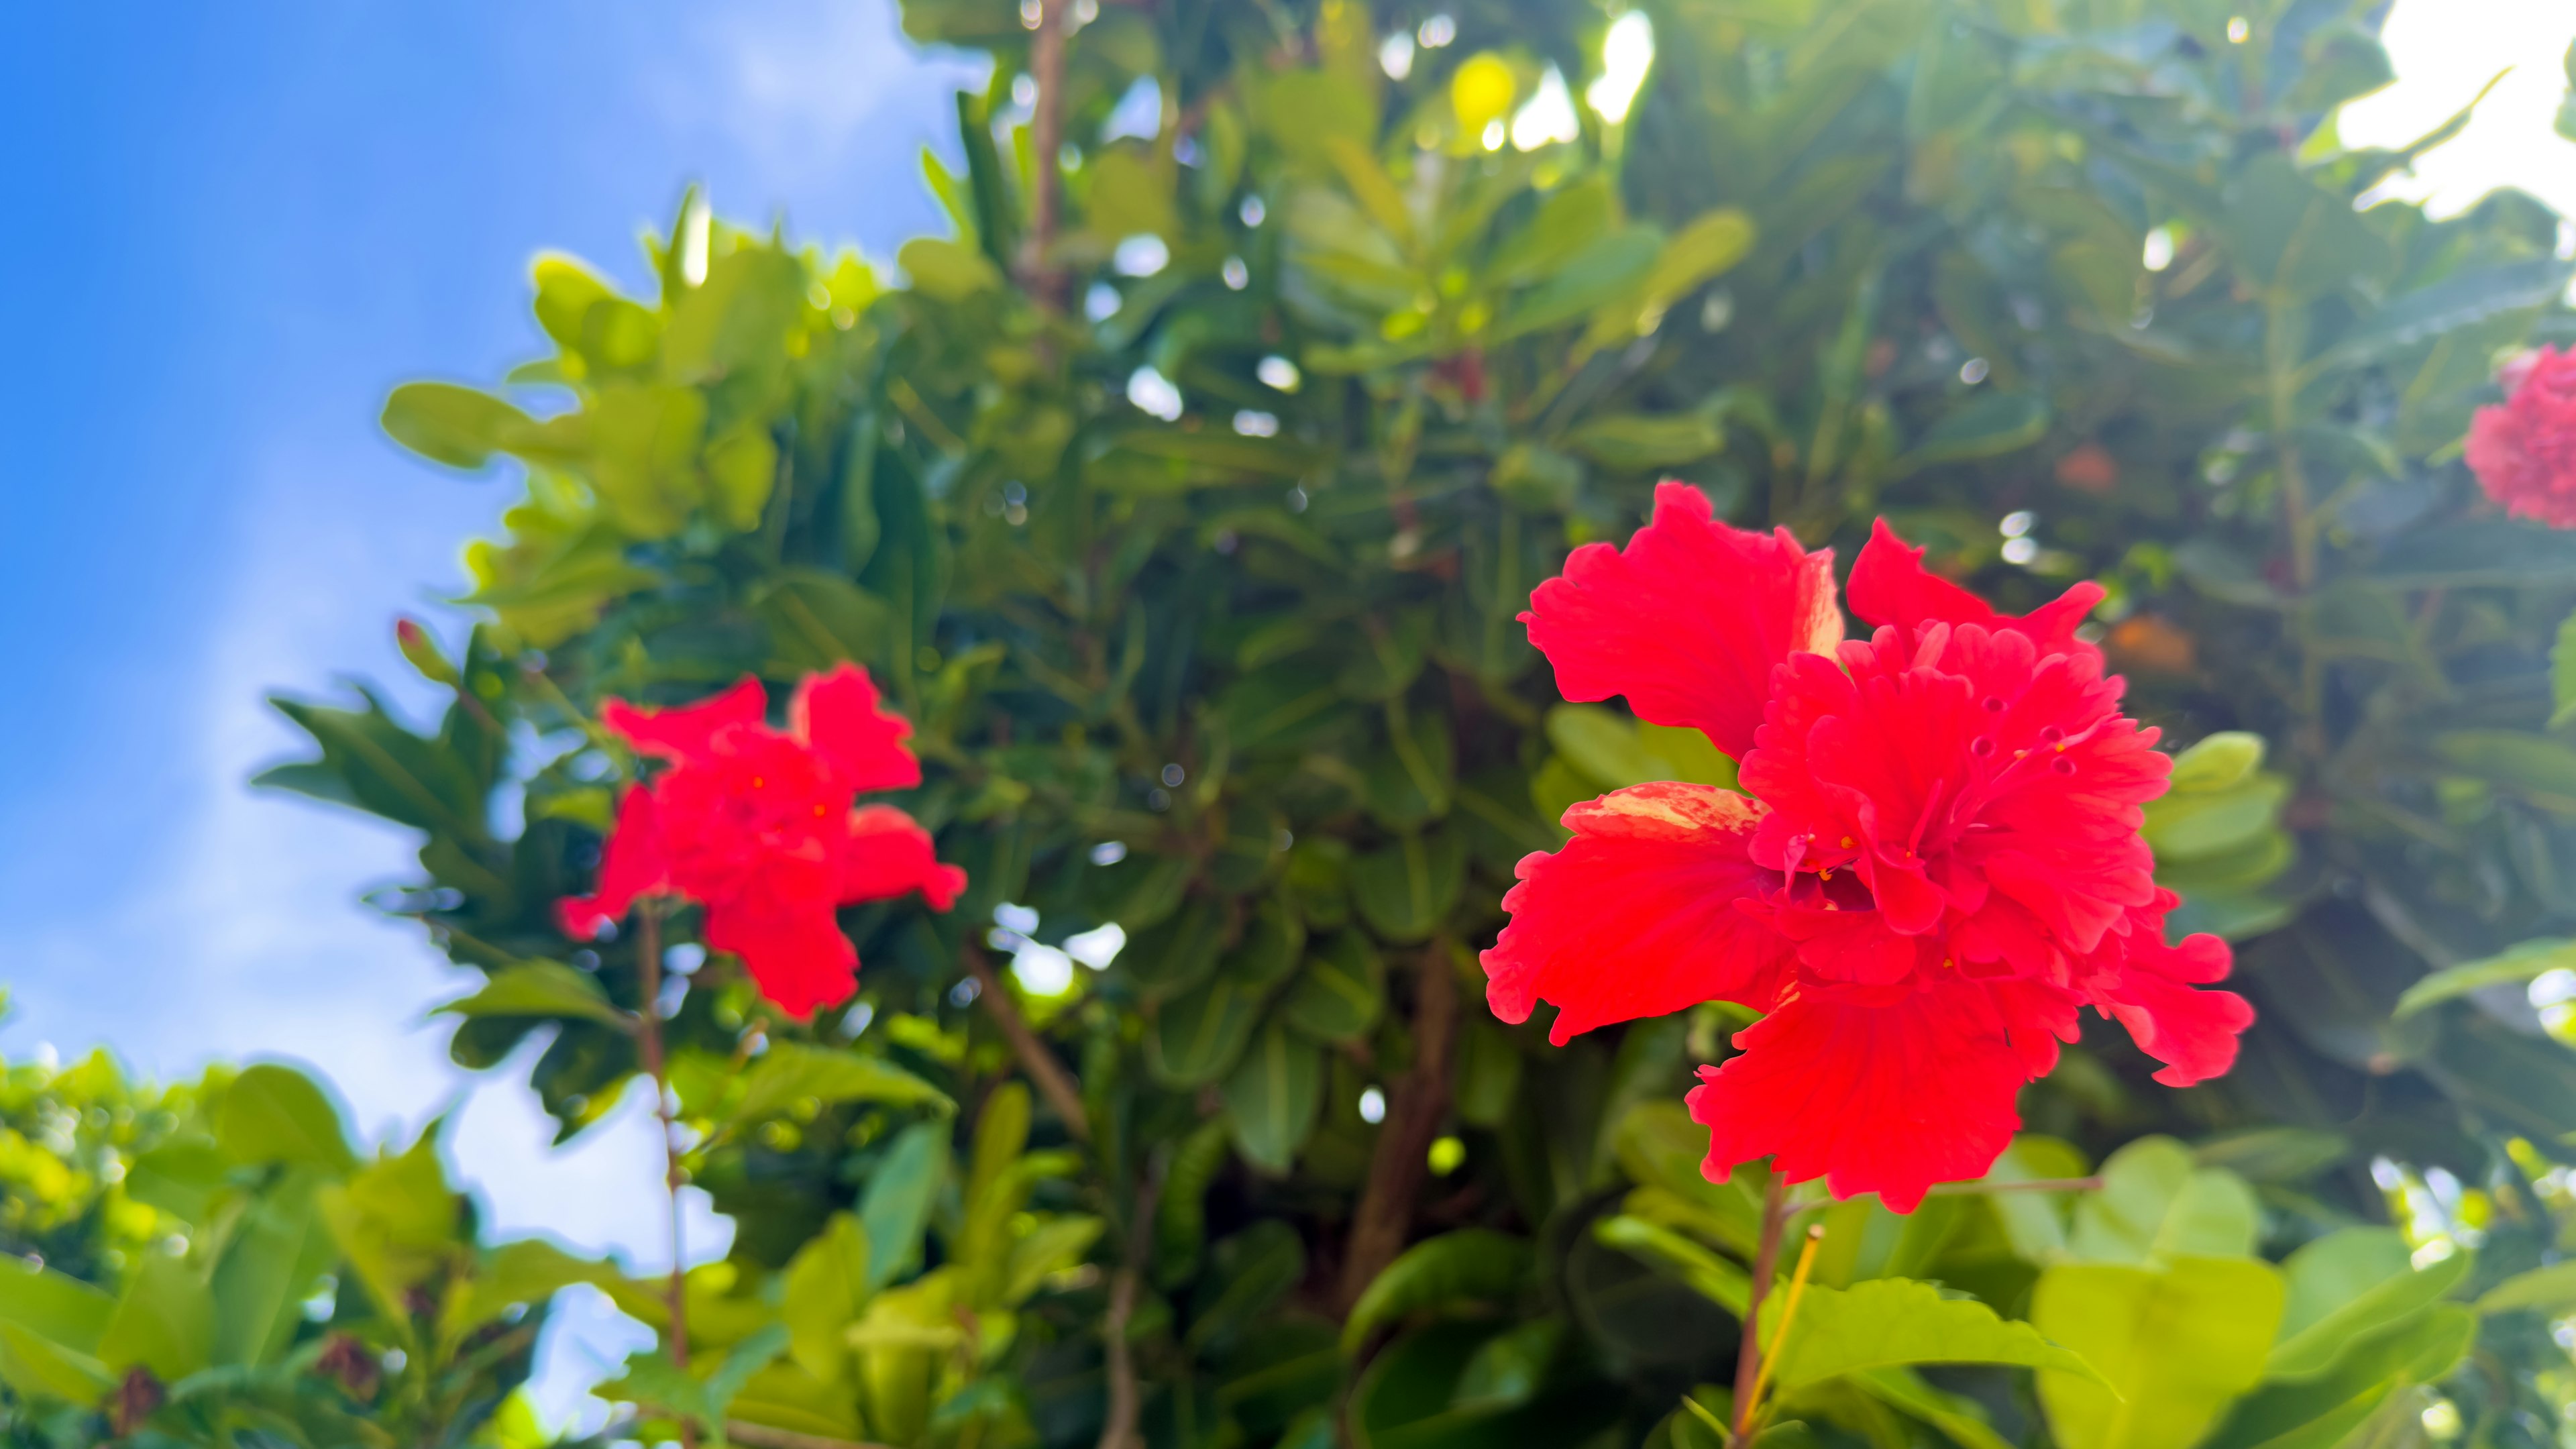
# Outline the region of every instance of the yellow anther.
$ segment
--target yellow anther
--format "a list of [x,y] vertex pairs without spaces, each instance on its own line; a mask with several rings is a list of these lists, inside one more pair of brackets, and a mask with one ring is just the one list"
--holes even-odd
[[1852,848],[1855,842],[1853,837],[1846,835],[1840,839],[1840,847],[1846,849]]

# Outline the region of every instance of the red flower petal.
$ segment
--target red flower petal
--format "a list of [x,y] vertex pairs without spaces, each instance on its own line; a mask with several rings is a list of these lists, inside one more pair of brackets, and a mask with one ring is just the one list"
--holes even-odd
[[839,928],[829,901],[779,902],[748,897],[706,904],[705,931],[707,945],[739,955],[761,994],[794,1019],[805,1020],[817,1007],[846,999],[855,988],[857,956],[855,948]]
[[1700,727],[1727,755],[1739,757],[1752,747],[1775,665],[1797,652],[1828,649],[1842,637],[1828,550],[1805,553],[1785,528],[1770,537],[1717,523],[1708,498],[1690,485],[1669,481],[1658,485],[1653,522],[1631,538],[1624,553],[1607,543],[1586,544],[1568,558],[1563,575],[1540,584],[1521,620],[1554,667],[1560,692],[1568,700],[1597,701],[1622,693],[1636,714],[1657,724]]
[[889,806],[869,805],[852,812],[849,823],[850,837],[842,857],[837,899],[844,904],[893,898],[918,888],[932,910],[947,911],[968,883],[963,869],[937,861],[933,837],[904,812]]
[[621,800],[617,821],[603,848],[595,896],[563,898],[557,905],[558,924],[566,934],[582,941],[595,938],[602,927],[623,918],[637,897],[668,889],[669,857],[662,835],[656,799],[645,786],[629,786]]
[[2008,629],[2031,636],[2043,654],[2093,648],[2075,639],[2075,630],[2106,593],[2100,585],[2089,581],[2078,583],[2054,601],[2018,618],[2001,614],[1974,593],[1923,568],[1923,548],[1907,545],[1881,518],[1875,522],[1871,538],[1858,554],[1846,587],[1851,610],[1871,624],[1895,627],[1909,635],[1926,623],[1974,624],[1997,630]]
[[2111,985],[2094,987],[2094,1004],[2127,1027],[2140,1049],[2168,1065],[2154,1077],[2166,1085],[2185,1086],[2226,1073],[2236,1059],[2239,1035],[2255,1020],[2252,1006],[2233,992],[2194,989],[2194,984],[2221,981],[2229,972],[2232,954],[2224,941],[2209,934],[2194,934],[2175,947],[2152,937],[2130,944],[2120,972]]
[[1603,1024],[1667,1013],[1719,998],[1766,1009],[1779,994],[1793,947],[1766,923],[1736,907],[1773,879],[1750,862],[1745,849],[1763,807],[1739,794],[1702,785],[1660,781],[1625,789],[1568,810],[1563,821],[1575,837],[1557,852],[1524,856],[1503,906],[1514,917],[1481,959],[1489,978],[1488,1005],[1502,1021],[1524,1022],[1540,999],[1560,1007],[1549,1036],[1556,1045]]
[[858,791],[910,788],[921,783],[919,763],[903,743],[912,732],[908,720],[879,708],[879,695],[867,672],[847,662],[826,673],[809,676],[799,686],[790,704],[791,732],[811,745]]
[[677,762],[703,760],[712,756],[711,741],[723,730],[738,725],[761,726],[766,708],[766,691],[756,678],[747,678],[720,694],[695,704],[668,709],[640,708],[612,698],[602,706],[601,720],[606,727],[626,738],[641,753]]
[[1948,979],[1922,987],[1840,988],[1811,985],[1734,1038],[1742,1053],[1718,1067],[1705,1067],[1687,1102],[1694,1120],[1712,1129],[1705,1175],[1721,1182],[1735,1164],[1766,1156],[1790,1183],[1825,1177],[1837,1198],[1875,1191],[1892,1211],[1910,1212],[1934,1183],[1978,1178],[1989,1170],[2020,1124],[2013,1098],[2034,1072],[2016,1036],[2049,1033],[2045,1022],[2013,1022],[1998,994],[1973,980]]

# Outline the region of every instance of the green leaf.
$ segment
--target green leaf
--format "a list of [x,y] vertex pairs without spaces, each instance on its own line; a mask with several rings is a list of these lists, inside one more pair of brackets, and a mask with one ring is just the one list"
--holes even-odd
[[1221,969],[1204,981],[1159,1005],[1147,1037],[1148,1065],[1158,1082],[1177,1087],[1195,1087],[1222,1079],[1239,1059],[1261,1014],[1265,993],[1247,987]]
[[2554,1312],[2576,1305],[2576,1259],[2526,1271],[2506,1279],[2478,1298],[2474,1306],[2479,1313],[2544,1310]]
[[2170,794],[2208,794],[2228,791],[2247,781],[2260,766],[2265,755],[2265,742],[2260,735],[2239,731],[2218,731],[2205,737],[2175,756],[2168,784]]
[[2369,573],[2370,579],[2381,587],[2413,590],[2442,587],[2557,587],[2576,574],[2576,532],[2552,529],[2533,523],[2501,519],[2476,519],[2406,530],[2394,538]]
[[388,397],[380,421],[393,440],[429,459],[458,469],[479,470],[488,465],[494,453],[506,451],[537,428],[533,419],[512,404],[479,390],[444,383],[422,382],[398,385]]
[[0,1380],[21,1394],[39,1398],[50,1397],[85,1409],[96,1405],[116,1381],[95,1358],[56,1343],[19,1324],[0,1319]]
[[1162,921],[1136,933],[1115,959],[1116,969],[1140,986],[1150,1000],[1173,997],[1205,981],[1215,969],[1223,944],[1226,922],[1220,903],[1202,895]]
[[2576,612],[2572,612],[2558,627],[2551,655],[2553,713],[2549,722],[2551,729],[2561,728],[2576,718]]
[[2394,1229],[2350,1227],[2305,1244],[2281,1266],[2288,1285],[2280,1336],[2269,1357],[2266,1377],[2282,1381],[2325,1375],[2356,1341],[2415,1314],[2442,1298],[2467,1274],[2471,1258],[2460,1252],[2418,1271],[2411,1266],[2404,1238]]
[[2310,372],[2364,366],[2411,347],[2507,314],[2546,307],[2565,291],[2572,269],[2564,262],[2547,259],[2513,262],[2454,276],[2397,297],[2364,315],[2364,319],[2306,366]]
[[2513,791],[2560,813],[2576,813],[2576,749],[2539,735],[2506,730],[2474,729],[2449,731],[2433,737],[2434,751],[2452,767]]
[[2522,942],[2498,954],[2431,973],[2407,988],[2392,1011],[2392,1018],[2402,1020],[2435,1005],[2473,993],[2491,986],[2527,983],[2554,969],[2576,969],[2576,940],[2565,938],[2539,938]]
[[1339,932],[1308,952],[1304,965],[1280,1001],[1279,1019],[1292,1029],[1329,1044],[1356,1041],[1374,1026],[1383,1009],[1385,993],[1383,961],[1373,945],[1356,932]]
[[1275,1021],[1264,1028],[1220,1088],[1238,1148],[1246,1160],[1272,1174],[1285,1175],[1313,1127],[1322,1094],[1323,1065],[1320,1048]]
[[2350,1442],[2384,1406],[2420,1423],[2421,1403],[2396,1395],[2405,1386],[2437,1383],[2451,1374],[2477,1337],[2477,1315],[2451,1304],[2438,1305],[2357,1339],[2326,1374],[2313,1378],[2268,1383],[2239,1403],[2204,1449],[2332,1449]]
[[584,1018],[624,1029],[631,1025],[632,1017],[614,1005],[593,975],[557,962],[533,959],[491,973],[484,986],[468,996],[442,1004],[434,1012],[469,1018],[496,1017]]
[[944,302],[955,303],[1002,285],[1002,274],[981,252],[954,242],[928,237],[917,237],[901,245],[896,260],[915,290]]
[[1381,939],[1402,945],[1425,940],[1437,929],[1457,900],[1465,881],[1465,851],[1453,831],[1445,828],[1425,835],[1406,835],[1355,862],[1351,883],[1354,901],[1363,919]]
[[918,1123],[900,1132],[869,1174],[859,1204],[858,1219],[871,1252],[864,1279],[870,1292],[878,1291],[920,1260],[922,1238],[949,1166],[949,1126],[943,1121]]
[[1567,438],[1568,446],[1606,467],[1620,471],[1637,472],[1677,466],[1709,456],[1724,446],[1725,434],[1717,419],[1702,412],[1663,416],[1629,414],[1598,417],[1578,426]]
[[2105,1380],[2082,1356],[2051,1342],[2029,1324],[2004,1320],[1984,1304],[1971,1299],[1947,1298],[1934,1285],[1903,1278],[1880,1278],[1842,1290],[1810,1284],[1805,1290],[1783,1348],[1778,1337],[1788,1294],[1779,1291],[1766,1296],[1761,1314],[1762,1336],[1778,1353],[1772,1376],[1782,1393],[1847,1374],[1926,1363],[1985,1363],[2024,1366],[2100,1383]]
[[2171,792],[2145,805],[2144,834],[2159,860],[2193,860],[2226,853],[2256,841],[2273,828],[2290,783],[2279,775],[2253,774],[2230,787],[2190,793]]
[[780,1317],[789,1334],[788,1352],[797,1364],[823,1383],[838,1383],[848,1377],[850,1349],[844,1331],[857,1320],[874,1287],[869,1280],[870,1246],[864,1228],[855,1216],[845,1212],[833,1214],[819,1231],[800,1248],[786,1271]]
[[2048,430],[2051,414],[2045,397],[2028,393],[1988,392],[1979,394],[1943,417],[1895,465],[1899,473],[1944,463],[1982,459],[2016,451],[2038,441]]
[[0,1254],[0,1322],[13,1325],[86,1354],[95,1348],[116,1307],[116,1299],[100,1289],[52,1269],[35,1265],[13,1254]]
[[822,1106],[852,1100],[900,1106],[927,1106],[945,1114],[955,1111],[955,1103],[939,1089],[891,1063],[851,1051],[779,1040],[757,1058],[745,1074],[743,1096],[729,1115],[734,1124],[747,1125],[775,1118],[806,1099]]
[[451,1345],[481,1327],[503,1316],[513,1306],[544,1304],[559,1290],[580,1282],[607,1289],[620,1281],[614,1267],[578,1258],[549,1242],[526,1238],[483,1251],[475,1269],[469,1292],[451,1297],[450,1306],[441,1316],[442,1338]]
[[1221,1352],[1252,1333],[1271,1316],[1305,1276],[1307,1261],[1303,1243],[1293,1226],[1275,1217],[1262,1219],[1214,1246],[1209,1267],[1191,1297],[1192,1318],[1186,1338],[1192,1348],[1204,1352]]
[[308,1168],[296,1168],[252,1201],[214,1268],[211,1281],[215,1318],[212,1355],[219,1364],[261,1366],[275,1361],[303,1319],[302,1305],[334,1258],[336,1245],[319,1212],[320,1177]]
[[97,1345],[96,1356],[109,1372],[119,1374],[138,1364],[166,1382],[174,1382],[207,1366],[211,1360],[215,1328],[213,1299],[203,1277],[182,1260],[154,1250],[145,1252]]
[[1346,1316],[1341,1336],[1345,1353],[1353,1351],[1377,1329],[1415,1313],[1445,1307],[1461,1301],[1509,1303],[1528,1281],[1534,1257],[1529,1241],[1489,1230],[1470,1228],[1441,1235],[1411,1246],[1371,1282]]
[[2034,1291],[2029,1321],[2039,1332],[2085,1359],[2101,1378],[2046,1370],[2037,1385],[2050,1430],[2063,1449],[2192,1449],[2233,1399],[2259,1383],[2282,1311],[2283,1282],[2272,1266],[2252,1259],[2184,1257],[2157,1269],[2098,1263],[2063,1263],[2045,1270]]
[[2108,1263],[2151,1263],[2179,1257],[2252,1257],[2259,1214],[2253,1196],[2242,1180],[2224,1170],[2196,1167],[2190,1150],[2171,1138],[2153,1135],[2127,1144],[2102,1165],[2103,1188],[2078,1200],[2068,1249],[2077,1259]]
[[221,1149],[238,1162],[250,1164],[305,1164],[343,1173],[356,1166],[338,1110],[315,1083],[301,1073],[277,1064],[257,1064],[244,1071],[226,1090],[215,1115],[216,1138]]
[[[906,642],[897,628],[893,609],[886,601],[857,587],[840,575],[809,569],[780,568],[748,593],[747,601],[768,628],[772,648],[787,673],[822,671],[848,660],[887,670],[900,660]],[[873,528],[875,515],[871,507],[865,515]]]
[[1595,1220],[1592,1231],[1597,1242],[1658,1265],[1672,1276],[1741,1320],[1750,1302],[1750,1275],[1740,1266],[1681,1233],[1636,1215],[1614,1214]]

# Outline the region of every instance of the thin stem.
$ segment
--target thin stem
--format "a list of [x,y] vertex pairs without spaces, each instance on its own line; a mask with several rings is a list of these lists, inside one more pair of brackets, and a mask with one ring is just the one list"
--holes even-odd
[[1108,1407],[1097,1449],[1129,1449],[1138,1442],[1137,1427],[1141,1409],[1141,1394],[1128,1335],[1140,1288],[1141,1268],[1151,1250],[1153,1222],[1160,1195],[1160,1172],[1149,1172],[1139,1185],[1139,1193],[1132,1211],[1122,1265],[1115,1275],[1102,1327],[1106,1360]]
[[1758,1330],[1759,1312],[1776,1275],[1780,1243],[1788,1214],[1784,1179],[1774,1170],[1766,1188],[1758,1247],[1752,1270],[1734,1387],[1733,1439],[1741,1446],[1749,1431],[1762,1370]]
[[965,965],[979,986],[979,998],[1034,1083],[1061,1117],[1069,1133],[1079,1141],[1089,1142],[1092,1131],[1077,1082],[1021,1015],[981,951],[969,940],[962,948]]
[[[653,1085],[654,1104],[665,1155],[665,1185],[669,1200],[672,1262],[667,1289],[670,1351],[674,1364],[685,1371],[689,1362],[682,1210],[679,1196],[683,1175],[668,1085],[659,1007],[661,992],[661,934],[659,912],[649,901],[639,909],[637,951],[642,999],[636,1027],[640,1051]],[[695,1449],[695,1428],[683,1417],[681,1428],[683,1446]]]
[[1763,1394],[1789,1342],[1796,1315],[1824,1230],[1822,1224],[1811,1224],[1805,1234],[1805,1240],[1790,1285],[1770,1354],[1762,1358],[1753,1388],[1752,1401],[1757,1418]]

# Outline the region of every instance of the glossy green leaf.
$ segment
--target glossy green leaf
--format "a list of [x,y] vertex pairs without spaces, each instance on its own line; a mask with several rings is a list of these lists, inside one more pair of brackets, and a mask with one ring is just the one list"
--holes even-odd
[[2287,1287],[2280,1339],[2272,1349],[2267,1368],[2268,1379],[2304,1379],[2324,1375],[2357,1340],[2420,1312],[2455,1288],[2470,1268],[2470,1256],[2458,1253],[2418,1270],[2412,1267],[2403,1237],[2393,1229],[2353,1228],[2333,1233],[2303,1246],[2281,1266]]
[[1286,1174],[1313,1127],[1322,1092],[1323,1067],[1320,1048],[1275,1021],[1262,1029],[1220,1088],[1237,1146],[1247,1161],[1273,1174]]
[[955,1111],[953,1101],[932,1085],[881,1058],[783,1040],[772,1044],[744,1073],[742,1097],[729,1114],[735,1123],[754,1124],[792,1110],[801,1102],[818,1106],[853,1101],[932,1108],[943,1113]]
[[1445,829],[1422,835],[1406,835],[1355,862],[1350,890],[1361,917],[1380,938],[1396,945],[1426,940],[1439,926],[1457,900],[1465,882],[1465,851],[1453,831]]
[[2065,1263],[2050,1268],[2039,1278],[2029,1314],[2033,1328],[2089,1363],[2099,1377],[2044,1370],[2038,1377],[2039,1396],[2055,1441],[2067,1449],[2192,1449],[2234,1399],[2259,1383],[2282,1311],[2283,1280],[2273,1267],[2252,1259],[2179,1256],[2154,1269],[2104,1263]]
[[632,1019],[610,1001],[595,976],[553,961],[525,961],[491,973],[483,987],[469,995],[436,1007],[436,1012],[464,1017],[571,1017],[588,1019],[624,1029]]
[[1148,1063],[1157,1080],[1172,1086],[1199,1086],[1222,1079],[1239,1060],[1263,1011],[1265,993],[1249,989],[1221,969],[1203,982],[1160,1004],[1147,1037]]
[[1842,1290],[1810,1284],[1805,1290],[1783,1346],[1780,1329],[1787,1293],[1766,1295],[1761,1314],[1763,1337],[1776,1355],[1773,1379],[1783,1392],[1851,1373],[1930,1363],[1994,1363],[2042,1369],[2062,1377],[2101,1383],[2103,1377],[2079,1354],[2053,1343],[2030,1324],[2001,1319],[1990,1307],[1970,1299],[1944,1297],[1935,1285],[1901,1278],[1881,1278]]
[[2189,1257],[2252,1257],[2259,1214],[2253,1196],[2240,1178],[2221,1169],[2196,1167],[2190,1150],[2170,1138],[2148,1137],[2125,1146],[2102,1165],[2103,1188],[2078,1200],[2068,1247],[2076,1258],[2092,1262],[2138,1264]]
[[1385,970],[1377,949],[1358,933],[1344,932],[1329,936],[1309,949],[1303,964],[1279,1002],[1279,1019],[1291,1029],[1325,1042],[1347,1042],[1359,1039],[1375,1024],[1385,1005]]
[[1377,1329],[1411,1315],[1461,1302],[1508,1303],[1527,1282],[1532,1263],[1532,1247],[1526,1240],[1482,1229],[1462,1229],[1422,1241],[1407,1249],[1369,1284],[1343,1321],[1342,1340],[1346,1353],[1365,1341]]
[[2392,1013],[2400,1020],[2434,1006],[2493,986],[2529,983],[2549,970],[2576,969],[2576,940],[2552,937],[2521,942],[2496,955],[2430,973],[2405,991]]
[[262,1063],[245,1070],[226,1090],[215,1121],[218,1145],[235,1160],[243,1163],[304,1165],[343,1172],[355,1166],[338,1109],[311,1079],[291,1068]]
[[400,385],[389,395],[380,423],[395,441],[429,459],[459,469],[478,470],[488,465],[494,453],[506,451],[535,427],[534,421],[512,404],[482,391],[444,383],[420,382]]
[[870,1251],[864,1280],[871,1291],[881,1289],[919,1261],[923,1234],[948,1171],[949,1128],[943,1120],[914,1124],[897,1135],[869,1175],[858,1205],[858,1221]]

